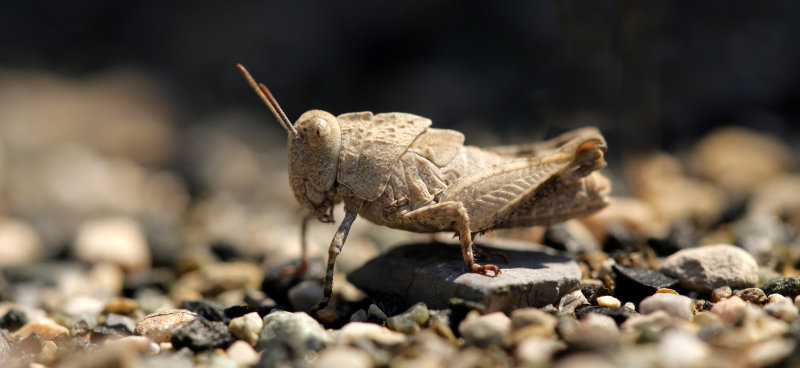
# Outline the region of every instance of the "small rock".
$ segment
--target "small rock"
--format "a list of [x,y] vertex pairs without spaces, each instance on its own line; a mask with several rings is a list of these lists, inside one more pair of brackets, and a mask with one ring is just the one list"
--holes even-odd
[[665,293],[658,293],[644,299],[639,305],[639,309],[642,314],[648,314],[660,310],[664,311],[673,316],[687,320],[690,320],[694,314],[695,305],[692,299],[685,296]]
[[144,336],[126,336],[110,342],[109,344],[118,344],[124,347],[125,350],[136,352],[143,355],[151,355],[158,354],[160,351],[159,345]]
[[105,325],[110,328],[113,329],[121,330],[128,334],[132,334],[134,332],[136,325],[134,321],[130,318],[126,316],[111,313],[107,315]]
[[727,299],[718,302],[711,308],[711,312],[719,316],[724,321],[727,323],[734,321],[742,310],[742,309],[746,307],[746,302],[736,295]]
[[69,316],[75,316],[86,313],[89,314],[99,314],[104,308],[106,304],[106,301],[98,298],[87,295],[80,295],[67,300],[61,309],[61,312]]
[[559,320],[553,315],[536,308],[522,308],[512,311],[510,319],[511,317],[512,328],[516,334],[522,330],[526,331],[526,336],[533,334],[538,336],[547,337],[555,336],[555,328]]
[[323,296],[323,289],[321,284],[317,281],[304,281],[290,288],[288,292],[288,298],[293,308],[299,311],[309,311],[319,303]]
[[0,318],[0,328],[8,330],[12,332],[15,331],[27,323],[29,320],[27,316],[23,310],[13,308],[8,310],[8,312]]
[[695,336],[685,331],[678,329],[671,329],[664,332],[658,345],[659,361],[664,363],[665,367],[698,367],[705,366],[708,364],[703,364],[711,354],[711,349],[706,343]]
[[767,297],[763,290],[756,288],[745,288],[747,289],[740,290],[735,293],[735,295],[741,297],[744,301],[749,302],[756,305],[761,305],[767,301]]
[[263,350],[274,343],[280,343],[285,344],[299,351],[318,350],[332,343],[333,339],[317,321],[307,314],[303,312],[296,312],[274,311],[263,318],[264,326],[261,332],[256,350]]
[[767,281],[760,287],[766,295],[776,293],[794,298],[800,294],[800,278],[786,277],[775,277]]
[[322,368],[337,368],[341,367],[364,368],[369,368],[373,367],[372,359],[368,353],[362,350],[346,346],[337,346],[322,351],[314,365],[315,367]]
[[12,338],[24,338],[28,336],[32,333],[37,333],[43,340],[51,340],[59,335],[68,333],[69,329],[59,324],[55,321],[47,317],[35,317],[9,336]]
[[576,290],[564,296],[560,301],[558,307],[558,313],[560,316],[567,315],[574,313],[575,309],[583,305],[589,303],[580,290]]
[[674,287],[678,281],[659,272],[646,269],[640,269],[614,265],[613,269],[617,276],[616,279],[615,293],[617,297],[623,300],[630,300],[637,304],[647,296],[651,295],[661,288]]
[[620,307],[621,303],[619,299],[615,298],[616,297],[605,295],[607,296],[602,296],[597,298],[597,304],[602,307]]
[[209,321],[203,318],[198,318],[184,324],[174,331],[172,335],[171,342],[176,349],[187,347],[193,351],[203,351],[219,348],[226,349],[234,340],[229,332],[226,323],[215,321]]
[[368,316],[367,311],[363,309],[359,309],[350,316],[350,322],[363,322],[367,321]]
[[764,305],[763,311],[772,316],[790,323],[796,319],[798,315],[798,310],[795,306],[790,299],[785,299]]
[[[758,343],[748,348],[745,355],[745,361],[748,366],[777,366],[783,360],[795,351],[797,344],[796,340],[790,339],[773,339]],[[791,364],[795,362],[790,360]]]
[[379,323],[383,323],[388,317],[376,304],[370,304],[367,313],[368,320]]
[[149,267],[151,260],[150,253],[144,233],[137,222],[129,218],[121,217],[117,218],[109,218],[87,221],[80,226],[75,242],[74,254],[77,259],[91,263],[111,262],[119,265],[129,272],[145,269]]
[[229,330],[234,336],[247,342],[253,346],[256,346],[258,341],[259,335],[263,327],[263,318],[256,312],[252,312],[239,317],[231,319],[229,326]]
[[736,328],[725,333],[716,334],[710,339],[710,343],[718,347],[729,349],[743,350],[757,343],[771,339],[783,337],[790,330],[790,325],[783,321],[770,316],[759,308],[742,301],[744,305],[735,321]]
[[189,310],[210,321],[222,322],[227,324],[230,320],[225,314],[222,306],[215,303],[203,300],[184,300],[181,304],[181,309]]
[[729,286],[725,285],[712,290],[711,295],[711,301],[715,303],[721,300],[731,297],[733,294],[732,290]]
[[143,335],[158,343],[171,341],[173,332],[183,325],[200,317],[196,314],[187,310],[168,310],[170,311],[159,312],[148,315],[136,325],[134,333],[138,335]]
[[682,250],[670,256],[662,263],[660,271],[669,276],[678,279],[681,285],[685,288],[702,292],[709,292],[716,288],[727,285],[733,288],[746,288],[754,286],[757,282],[758,265],[753,257],[743,249],[730,245],[721,244]]
[[12,265],[17,265],[26,264],[35,261],[40,255],[42,248],[41,242],[35,230],[28,224],[22,221],[6,219],[0,222],[0,267]]
[[576,315],[580,320],[591,314],[601,314],[613,318],[619,325],[632,316],[636,314],[632,309],[621,307],[609,307],[591,306],[587,305],[576,310]]
[[355,286],[372,294],[393,293],[402,296],[407,303],[422,302],[435,309],[447,308],[450,299],[457,298],[483,304],[487,311],[509,311],[521,307],[539,307],[557,302],[563,295],[579,288],[581,272],[576,262],[567,258],[529,250],[501,249],[482,246],[489,251],[501,251],[508,256],[510,263],[499,263],[502,273],[499,277],[488,277],[465,270],[459,244],[412,244],[395,248],[369,261],[365,265],[349,274],[348,278]]
[[589,252],[600,251],[601,247],[594,235],[589,231],[583,223],[576,219],[572,219],[565,222],[553,225],[547,227],[544,236],[544,244],[559,250],[564,250],[576,254],[582,252]]
[[664,330],[685,323],[680,319],[675,317],[662,310],[658,310],[649,314],[639,314],[632,316],[621,325],[622,332],[626,335],[637,335],[641,340],[641,337],[644,333],[659,334]]
[[418,332],[423,325],[427,322],[430,317],[430,313],[427,307],[424,303],[417,303],[401,314],[386,319],[386,323],[388,327],[396,331],[408,334],[414,334]]
[[589,303],[596,304],[596,300],[598,296],[609,295],[614,291],[602,283],[602,281],[593,279],[586,279],[581,281],[581,291],[586,298]]
[[475,311],[468,313],[467,318],[460,323],[458,329],[467,344],[485,348],[491,345],[499,344],[504,338],[510,334],[511,328],[511,319],[501,312],[494,312],[481,316]]
[[236,290],[255,290],[260,288],[263,276],[260,266],[247,262],[228,262],[226,263],[215,263],[204,265],[198,270],[184,274],[173,286],[171,293],[174,300],[195,300],[218,295],[225,291]]
[[247,342],[239,340],[231,344],[226,351],[228,357],[240,366],[252,366],[259,362],[260,357],[259,353],[255,351],[252,345]]
[[536,336],[531,336],[520,342],[515,349],[515,356],[518,361],[533,366],[548,366],[552,359],[553,355],[557,352],[566,348],[565,344],[551,338],[547,338]]
[[392,346],[404,343],[408,339],[405,334],[391,330],[387,328],[373,323],[357,322],[350,322],[341,328],[338,333],[336,340],[338,344],[350,344],[355,345],[362,340],[370,340],[384,346]]
[[708,325],[718,325],[722,323],[722,319],[720,316],[709,311],[705,311],[698,313],[693,317],[692,321],[697,324],[701,326]]
[[104,312],[109,313],[113,313],[125,315],[131,314],[133,312],[138,309],[138,303],[133,299],[122,297],[115,297],[108,301],[104,308]]
[[571,349],[580,350],[592,350],[603,351],[615,349],[619,342],[620,333],[616,323],[611,317],[594,313],[589,313],[585,318],[581,320],[567,333],[563,335],[564,340],[569,345]]

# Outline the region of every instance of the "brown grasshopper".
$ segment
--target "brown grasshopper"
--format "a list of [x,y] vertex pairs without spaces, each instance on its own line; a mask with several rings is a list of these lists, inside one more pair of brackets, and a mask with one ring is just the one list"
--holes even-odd
[[569,132],[548,141],[526,145],[483,148],[463,145],[464,134],[453,130],[430,128],[432,120],[412,114],[357,112],[336,116],[320,110],[306,111],[293,126],[266,86],[255,81],[242,65],[236,65],[254,89],[266,103],[289,134],[288,150],[290,183],[297,200],[312,213],[302,222],[302,268],[307,266],[305,239],[306,221],[313,215],[323,222],[333,222],[333,204],[344,202],[345,216],[330,244],[322,299],[315,310],[325,307],[330,300],[335,260],[346,240],[350,228],[358,214],[375,224],[421,233],[454,231],[460,239],[462,254],[467,271],[498,276],[501,272],[497,265],[475,263],[472,238],[475,234],[492,229],[551,224],[587,215],[602,208],[608,203],[609,181],[596,171],[605,166],[606,141],[596,128],[583,128]]

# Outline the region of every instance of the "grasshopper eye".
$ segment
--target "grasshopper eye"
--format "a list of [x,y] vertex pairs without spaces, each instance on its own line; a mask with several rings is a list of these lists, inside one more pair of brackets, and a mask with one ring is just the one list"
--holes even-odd
[[331,134],[331,130],[330,126],[327,121],[321,118],[315,118],[310,121],[306,130],[307,136],[308,141],[311,148],[315,150],[320,148],[324,146],[328,140],[328,139]]

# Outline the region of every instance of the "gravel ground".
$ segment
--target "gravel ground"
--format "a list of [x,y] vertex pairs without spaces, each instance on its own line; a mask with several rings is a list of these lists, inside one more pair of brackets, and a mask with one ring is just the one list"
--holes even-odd
[[[487,235],[486,244],[510,237],[566,267],[575,281],[556,283],[561,290],[549,294],[554,300],[502,298],[490,302],[453,294],[444,286],[426,303],[416,294],[362,287],[346,274],[358,275],[365,263],[399,244],[434,244],[429,236],[399,232],[357,222],[338,261],[332,309],[316,315],[305,313],[319,298],[323,259],[335,227],[313,224],[309,239],[313,261],[309,272],[301,278],[281,275],[299,255],[299,209],[291,194],[285,169],[285,141],[246,117],[226,113],[183,131],[171,123],[169,107],[159,103],[145,78],[128,74],[111,74],[85,83],[32,73],[0,76],[0,190],[0,364],[4,367],[189,367],[382,366],[731,367],[800,366],[800,280],[797,266],[800,255],[800,181],[791,149],[778,139],[739,128],[718,129],[681,152],[640,154],[606,170],[618,188],[612,205],[589,217],[550,227],[500,231]],[[539,273],[510,273],[521,283],[536,284]]]

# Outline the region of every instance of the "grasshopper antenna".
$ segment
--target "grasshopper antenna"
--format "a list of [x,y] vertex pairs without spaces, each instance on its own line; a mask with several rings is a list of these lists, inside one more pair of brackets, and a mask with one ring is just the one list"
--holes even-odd
[[294,128],[275,98],[266,86],[262,83],[257,83],[248,72],[245,67],[237,63],[237,67],[243,75],[250,85],[268,106],[275,116],[288,132],[292,134],[294,138],[299,138],[299,133]]

